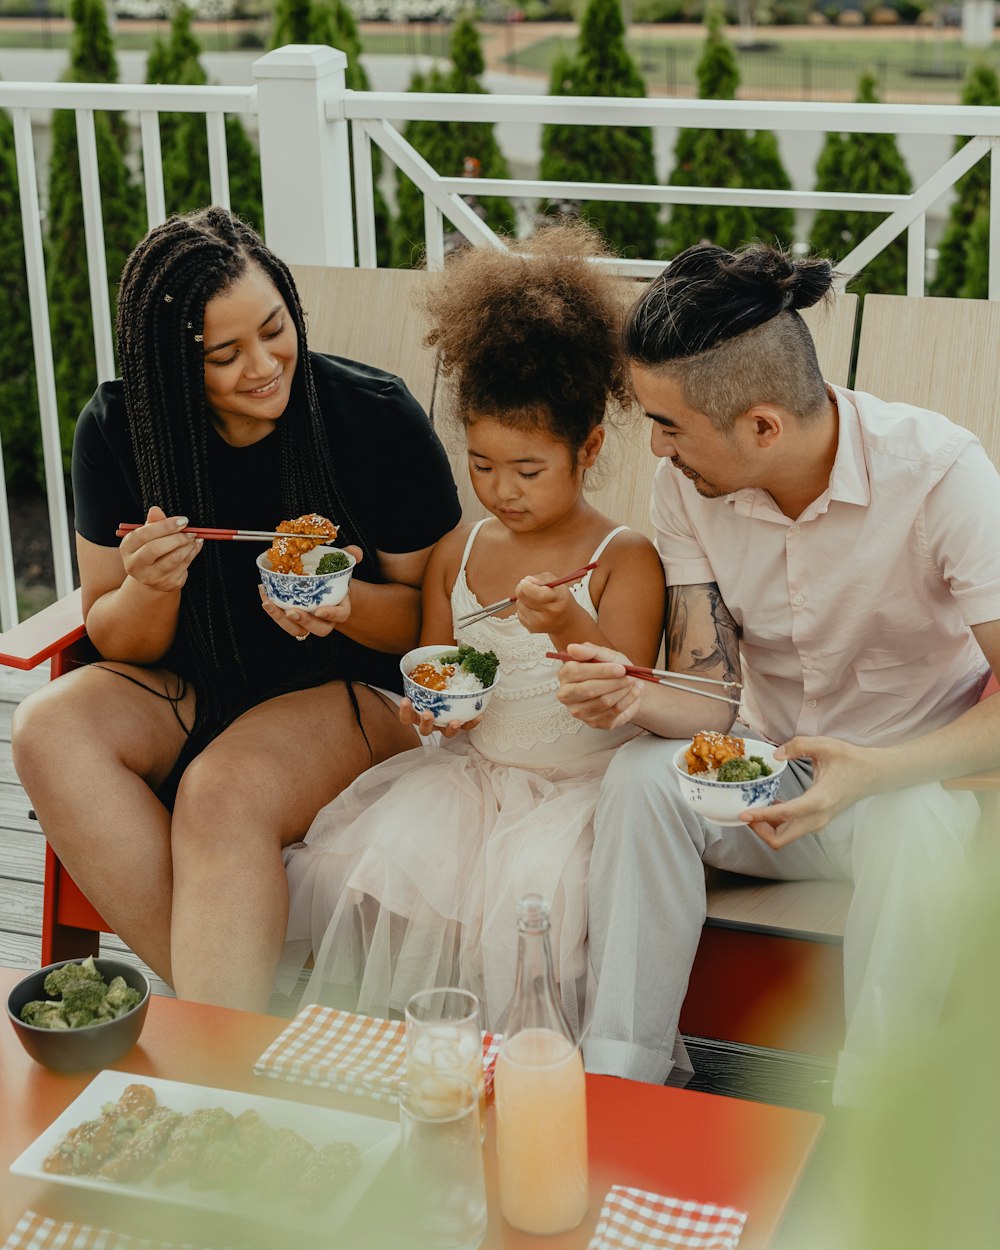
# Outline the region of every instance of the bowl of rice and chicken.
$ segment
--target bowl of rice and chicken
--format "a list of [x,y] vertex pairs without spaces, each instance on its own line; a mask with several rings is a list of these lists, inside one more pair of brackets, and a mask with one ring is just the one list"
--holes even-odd
[[404,693],[418,713],[432,712],[435,724],[444,725],[457,721],[463,723],[481,716],[499,682],[497,657],[494,652],[480,652],[471,647],[445,644],[417,647],[401,659],[400,668],[403,677]]
[[675,753],[672,764],[681,778],[681,789],[688,804],[703,818],[716,824],[730,826],[742,824],[739,815],[749,809],[767,806],[775,801],[786,761],[773,758],[776,746],[769,743],[711,731],[702,731]]

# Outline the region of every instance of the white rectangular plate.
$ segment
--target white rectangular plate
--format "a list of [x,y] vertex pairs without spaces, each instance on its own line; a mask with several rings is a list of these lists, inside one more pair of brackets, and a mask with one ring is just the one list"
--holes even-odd
[[[148,1077],[103,1069],[87,1087],[9,1167],[13,1174],[110,1194],[145,1198],[327,1234],[334,1232],[353,1210],[391,1155],[399,1139],[399,1123],[275,1098]],[[271,1126],[292,1128],[316,1147],[335,1141],[352,1142],[362,1154],[360,1169],[321,1213],[305,1213],[293,1204],[264,1199],[250,1190],[232,1196],[218,1190],[195,1190],[185,1180],[158,1186],[149,1181],[124,1183],[93,1176],[58,1175],[43,1171],[43,1161],[71,1129],[100,1115],[103,1105],[116,1102],[129,1084],[145,1084],[154,1091],[159,1103],[181,1113],[209,1107],[222,1107],[235,1116],[248,1109],[254,1110]]]

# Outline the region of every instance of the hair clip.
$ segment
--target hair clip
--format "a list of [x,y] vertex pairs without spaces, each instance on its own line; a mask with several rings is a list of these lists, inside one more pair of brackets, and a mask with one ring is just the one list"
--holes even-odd
[[203,342],[204,338],[203,334],[199,334],[194,336],[194,341],[199,343]]
[[164,302],[169,304],[169,303],[173,302],[173,296],[169,294],[165,294],[163,298]]

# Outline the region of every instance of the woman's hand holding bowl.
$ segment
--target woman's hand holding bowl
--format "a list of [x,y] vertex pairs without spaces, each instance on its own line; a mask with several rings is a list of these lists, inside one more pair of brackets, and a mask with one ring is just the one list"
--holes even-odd
[[[285,609],[268,598],[262,584],[258,589],[264,610],[284,631],[299,639],[304,639],[310,634],[319,637],[327,637],[351,617],[350,589],[339,603],[331,605],[323,605],[309,611],[293,607]],[[354,558],[356,565],[363,559],[362,549],[356,546],[346,546],[341,549]]]
[[185,585],[191,563],[201,550],[203,539],[181,532],[189,523],[186,517],[167,517],[161,508],[152,505],[147,514],[145,524],[129,533],[123,538],[119,548],[127,576],[153,590],[164,592],[175,592]]

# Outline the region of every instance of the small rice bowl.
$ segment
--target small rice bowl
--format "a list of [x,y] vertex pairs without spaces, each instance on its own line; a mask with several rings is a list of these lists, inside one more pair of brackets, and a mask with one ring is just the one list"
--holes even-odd
[[686,801],[699,816],[718,825],[731,826],[742,824],[738,817],[745,810],[767,806],[776,801],[782,775],[787,767],[787,761],[773,758],[776,745],[747,738],[745,742],[745,754],[760,756],[773,771],[770,775],[740,782],[724,782],[717,779],[717,767],[690,774],[685,756],[690,743],[683,744],[673,755],[673,767],[679,777],[681,791]]
[[[457,665],[443,665],[440,658],[456,655],[456,644],[419,647],[405,655],[400,664],[405,695],[418,713],[431,712],[436,725],[446,725],[454,721],[464,723],[482,715],[499,681],[499,673],[491,686],[484,688],[478,677]],[[431,688],[421,683],[430,673],[439,674],[440,688]],[[419,666],[426,666],[418,676],[422,680],[414,680],[410,675]],[[449,675],[445,668],[455,668]]]

